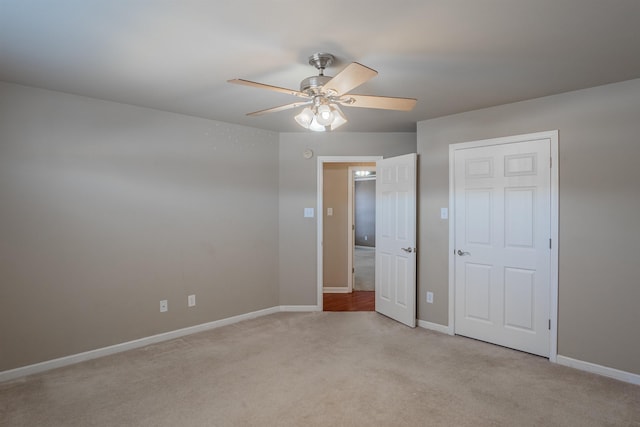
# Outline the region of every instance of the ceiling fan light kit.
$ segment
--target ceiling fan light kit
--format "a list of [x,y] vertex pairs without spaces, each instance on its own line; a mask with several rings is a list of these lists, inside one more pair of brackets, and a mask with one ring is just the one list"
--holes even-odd
[[[319,131],[334,130],[347,122],[347,119],[337,104],[324,103],[316,106],[306,107],[298,114],[294,118],[298,124],[306,129],[314,131]],[[318,98],[313,101],[315,102]]]
[[333,77],[323,75],[325,68],[332,64],[336,58],[332,55],[327,53],[317,53],[309,57],[309,64],[314,66],[318,71],[318,75],[305,78],[301,83],[299,91],[264,84],[241,79],[228,80],[232,83],[256,87],[297,96],[306,100],[247,114],[253,116],[296,108],[304,106],[301,112],[294,117],[297,123],[306,129],[314,131],[332,131],[347,122],[346,117],[338,105],[354,107],[409,111],[415,106],[417,100],[410,98],[398,98],[362,95],[346,95],[349,91],[359,86],[377,75],[377,71],[356,62],[352,63]]

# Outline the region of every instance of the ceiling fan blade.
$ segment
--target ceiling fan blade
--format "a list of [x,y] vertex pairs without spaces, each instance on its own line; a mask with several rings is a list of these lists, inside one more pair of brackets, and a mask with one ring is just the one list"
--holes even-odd
[[312,104],[312,101],[306,101],[302,102],[299,102],[288,104],[281,106],[262,110],[250,113],[247,113],[247,116],[259,116],[264,114],[282,111],[296,108],[301,106],[308,105]]
[[356,62],[353,62],[345,68],[323,86],[325,90],[334,91],[338,96],[344,94],[353,89],[359,86],[377,75],[379,73],[374,70]]
[[274,86],[242,79],[233,79],[228,81],[229,83],[238,84],[253,87],[265,89],[278,92],[287,94],[301,97],[308,98],[308,95],[305,94],[296,90]]
[[344,99],[339,102],[343,105],[352,107],[370,108],[405,111],[409,111],[413,109],[417,102],[417,100],[412,98],[402,98],[392,97],[374,96],[349,94],[344,97]]

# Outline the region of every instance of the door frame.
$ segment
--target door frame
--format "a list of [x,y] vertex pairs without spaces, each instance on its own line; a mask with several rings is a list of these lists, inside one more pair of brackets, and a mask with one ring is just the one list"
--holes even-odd
[[[375,172],[376,168],[375,166],[348,166],[348,216],[349,220],[348,229],[348,273],[348,293],[353,292],[354,281],[355,277],[354,269],[355,231],[355,182],[357,181],[355,177],[355,172],[363,170]],[[372,178],[358,179],[361,180],[374,180],[377,178],[373,177]]]
[[558,308],[558,274],[559,220],[559,169],[558,130],[549,131],[472,141],[449,145],[449,274],[448,278],[449,292],[449,312],[448,331],[449,335],[455,335],[455,258],[454,254],[455,244],[455,185],[454,168],[455,154],[457,150],[545,139],[550,139],[551,170],[550,191],[551,228],[550,233],[551,239],[550,272],[549,282],[550,290],[550,317],[551,321],[550,334],[549,360],[555,363],[557,359],[557,330]]
[[317,306],[319,311],[323,311],[323,220],[324,216],[323,199],[323,172],[325,163],[374,163],[384,157],[382,156],[317,156],[317,191],[316,195],[317,217],[317,232],[316,239],[317,243],[316,247],[317,255]]

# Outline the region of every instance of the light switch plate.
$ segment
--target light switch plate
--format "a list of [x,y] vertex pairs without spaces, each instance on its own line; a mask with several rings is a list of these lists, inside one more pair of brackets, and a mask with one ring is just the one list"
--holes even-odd
[[443,219],[448,219],[448,208],[441,208],[440,214],[440,218]]
[[327,216],[333,216],[333,208],[327,208]]
[[314,216],[314,208],[304,208],[304,217],[307,218],[313,218]]

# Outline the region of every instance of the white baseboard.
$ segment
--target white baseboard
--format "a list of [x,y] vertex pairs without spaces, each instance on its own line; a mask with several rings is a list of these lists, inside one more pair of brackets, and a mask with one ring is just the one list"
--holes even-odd
[[[575,359],[561,355],[557,355],[555,359],[555,363],[588,372],[600,375],[637,385],[640,385],[640,375],[600,365]],[[446,334],[454,335],[448,326],[433,323],[418,319],[418,326],[427,329],[432,330]]]
[[419,327],[427,329],[446,334],[451,335],[453,335],[452,331],[450,330],[449,326],[447,326],[430,322],[418,319],[418,325]]
[[349,293],[349,291],[348,287],[323,287],[323,293]]
[[298,306],[280,306],[279,308],[281,312],[310,312],[321,311],[320,307],[316,305],[302,305]]
[[0,382],[6,381],[50,370],[97,358],[142,347],[157,343],[216,328],[255,318],[280,312],[296,312],[319,311],[319,306],[277,306],[210,322],[163,333],[101,348],[38,363],[0,372]]
[[[176,330],[89,351],[0,372],[0,382],[7,381],[26,376],[113,354],[142,347],[196,333],[279,312],[311,312],[320,311],[320,307],[316,305],[291,306],[277,306],[202,324]],[[601,375],[640,386],[640,375],[559,355],[556,360],[558,364]],[[427,329],[451,335],[450,327],[418,319],[418,326]]]
[[640,385],[640,375],[604,366],[571,358],[569,357],[558,355],[556,361],[558,364],[597,374],[619,380],[625,382],[637,385]]

